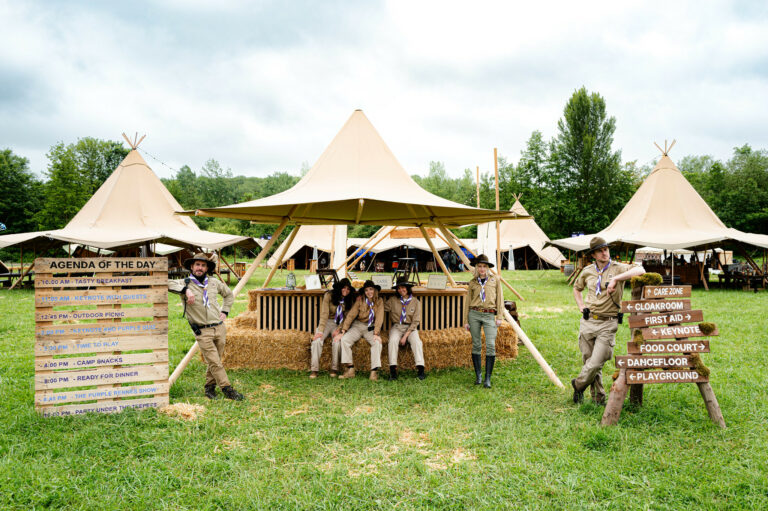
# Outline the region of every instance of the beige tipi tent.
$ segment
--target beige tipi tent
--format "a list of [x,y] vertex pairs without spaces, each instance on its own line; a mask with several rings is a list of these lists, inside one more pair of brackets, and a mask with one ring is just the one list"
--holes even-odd
[[746,233],[726,227],[665,153],[632,198],[609,226],[597,233],[551,241],[551,244],[568,250],[581,251],[588,249],[590,239],[595,236],[603,237],[607,242],[639,247],[646,246],[670,250],[685,248],[708,248],[729,241],[741,242],[768,249],[768,236]]
[[[509,250],[516,250],[529,248],[540,260],[553,267],[559,268],[565,257],[556,247],[550,246],[544,247],[549,242],[549,238],[529,214],[517,198],[511,210],[522,217],[530,217],[519,220],[511,221],[501,221],[500,226],[500,245],[502,253],[506,253],[509,258]],[[478,226],[478,240],[484,239],[485,244],[477,242],[481,245],[495,248],[496,242],[496,223],[486,223]]]
[[181,207],[134,147],[116,169],[68,224],[61,229],[0,236],[0,248],[21,244],[25,247],[42,248],[67,244],[78,244],[103,249],[134,246],[152,242],[159,242],[181,247],[215,250],[236,244],[248,248],[256,247],[254,238],[219,233],[201,230],[192,220],[175,214]]

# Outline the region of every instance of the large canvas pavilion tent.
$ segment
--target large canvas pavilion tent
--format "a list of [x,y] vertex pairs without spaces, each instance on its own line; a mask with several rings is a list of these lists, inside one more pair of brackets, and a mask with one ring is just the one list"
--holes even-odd
[[219,233],[202,230],[189,218],[174,214],[182,208],[134,147],[115,170],[67,225],[60,229],[0,236],[0,249],[18,244],[25,248],[43,249],[70,244],[77,244],[100,249],[115,249],[142,245],[149,243],[162,243],[192,249],[216,250],[233,245],[251,249],[257,245],[253,238]]
[[[523,267],[530,268],[530,258],[536,261],[534,268],[540,268],[542,262],[554,268],[559,268],[565,257],[556,247],[544,245],[551,240],[544,232],[535,221],[533,217],[520,220],[500,222],[500,245],[502,253],[508,256],[511,249],[516,260],[519,256],[523,258]],[[478,244],[484,247],[485,251],[491,251],[496,248],[496,223],[488,223],[478,226]],[[523,217],[529,217],[528,213],[518,198],[510,210]],[[516,263],[516,269],[520,269]]]
[[552,245],[577,252],[587,250],[591,237],[600,236],[609,243],[631,247],[652,247],[670,250],[685,248],[692,249],[712,248],[728,242],[744,243],[768,249],[768,236],[748,233],[727,227],[717,216],[665,153],[637,191],[610,225],[598,233],[550,241]]

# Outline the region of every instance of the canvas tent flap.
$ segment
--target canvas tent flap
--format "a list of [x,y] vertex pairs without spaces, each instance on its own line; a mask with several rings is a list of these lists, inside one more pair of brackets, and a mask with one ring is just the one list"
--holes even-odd
[[208,208],[197,210],[198,215],[246,219],[263,223],[277,223],[288,217],[292,223],[311,225],[354,224],[415,226],[422,225],[435,225],[434,217],[438,217],[444,224],[454,227],[467,224],[514,217],[514,213],[474,208],[444,199],[428,192],[415,183],[398,161],[362,111],[356,110],[307,174],[291,189],[266,198],[217,208]]
[[587,250],[591,239],[595,236],[603,237],[608,243],[637,246],[648,246],[670,250],[686,248],[702,248],[729,241],[736,241],[763,247],[768,246],[768,236],[747,233],[727,228],[678,169],[667,155],[663,155],[647,178],[611,224],[598,233],[550,241],[552,245],[575,251]]
[[249,248],[256,247],[254,238],[212,232],[202,230],[189,218],[174,214],[181,207],[146,163],[137,150],[133,149],[75,216],[64,228],[55,230],[0,236],[0,248],[20,244],[37,248],[67,244],[79,244],[103,249],[124,248],[150,242],[159,242],[181,247],[216,250],[233,245]]

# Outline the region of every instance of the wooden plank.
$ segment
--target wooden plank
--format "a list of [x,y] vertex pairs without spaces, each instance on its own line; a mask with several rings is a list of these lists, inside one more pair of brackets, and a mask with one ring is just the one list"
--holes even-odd
[[691,369],[690,370],[676,369],[678,370],[657,371],[627,370],[627,381],[630,385],[635,384],[675,383],[699,383],[708,382],[708,378],[701,375],[696,371]]
[[131,354],[108,354],[96,355],[85,357],[77,357],[57,358],[45,360],[39,360],[35,362],[35,370],[85,369],[103,366],[140,364],[153,363],[168,362],[168,354],[166,349],[158,352]]
[[46,307],[89,305],[115,304],[167,303],[167,291],[143,289],[125,290],[99,290],[52,292],[35,292],[35,306]]
[[675,325],[671,326],[664,326],[645,328],[641,329],[642,334],[644,339],[660,339],[675,338],[679,339],[691,337],[706,337],[719,335],[719,332],[716,328],[711,334],[706,334],[700,330],[699,325]]
[[112,352],[113,351],[130,351],[152,349],[168,349],[168,335],[154,335],[152,336],[134,336],[99,338],[87,338],[65,339],[52,338],[35,341],[35,357],[45,356]]
[[615,356],[615,364],[617,368],[637,369],[658,368],[688,368],[692,367],[691,357],[688,355],[655,355],[648,356],[639,355],[635,356]]
[[665,312],[684,311],[691,310],[691,300],[631,300],[631,301],[621,301],[621,311],[626,313],[656,312]]
[[76,337],[80,338],[99,337],[107,337],[125,335],[152,335],[167,334],[168,330],[168,320],[152,321],[115,322],[96,324],[98,323],[59,324],[42,327],[36,329],[35,336],[38,340],[51,337],[64,338],[69,338]]
[[131,272],[168,271],[168,262],[166,257],[142,258],[126,258],[116,257],[110,258],[36,258],[35,263],[35,273],[63,273],[86,272]]
[[698,340],[696,341],[646,341],[638,347],[633,341],[627,342],[627,350],[629,354],[653,354],[676,353],[710,353],[709,341],[705,340]]
[[48,405],[97,400],[112,399],[142,396],[149,396],[157,394],[167,394],[170,386],[169,383],[152,383],[154,384],[122,386],[109,388],[97,389],[96,388],[62,392],[40,392],[35,395],[35,405]]
[[61,277],[35,278],[35,288],[61,288],[84,287],[125,286],[145,286],[167,284],[167,277],[153,276],[118,275],[120,276],[90,277]]
[[35,318],[36,321],[67,321],[90,320],[121,319],[143,317],[168,317],[168,308],[167,304],[161,304],[157,306],[149,308],[139,308],[105,309],[101,310],[91,309],[87,309],[64,311],[49,310],[37,312]]
[[97,385],[123,383],[156,380],[168,380],[168,364],[163,364],[149,366],[137,366],[118,368],[106,368],[78,371],[67,371],[35,376],[35,390]]
[[140,409],[153,408],[158,408],[169,405],[169,397],[166,395],[143,399],[134,399],[101,403],[83,404],[79,405],[47,406],[38,408],[43,417],[55,417],[84,414],[89,412],[102,413],[117,413],[129,408],[136,408]]
[[682,323],[699,322],[703,321],[703,310],[691,310],[689,311],[668,313],[652,314],[640,314],[628,316],[628,324],[630,328],[638,328],[662,325],[673,323]]
[[690,297],[692,286],[688,285],[679,285],[675,286],[643,286],[643,298],[649,299],[652,298],[679,298]]

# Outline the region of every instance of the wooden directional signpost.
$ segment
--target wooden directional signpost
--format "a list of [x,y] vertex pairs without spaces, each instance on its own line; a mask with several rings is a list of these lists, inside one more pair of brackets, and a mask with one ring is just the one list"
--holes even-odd
[[619,373],[612,387],[602,420],[603,425],[617,424],[628,390],[632,404],[642,405],[643,385],[661,383],[696,383],[703,398],[711,420],[723,428],[725,424],[719,405],[709,382],[708,371],[699,372],[700,362],[698,353],[708,353],[710,349],[709,341],[701,338],[720,334],[716,329],[705,334],[697,323],[703,321],[703,310],[691,310],[691,301],[684,298],[691,297],[691,286],[646,286],[633,289],[632,301],[622,301],[621,312],[630,313],[628,323],[633,332],[632,339],[628,343],[628,356],[616,356],[615,361]]
[[118,412],[126,408],[162,407],[168,404],[168,341],[167,258],[100,258],[66,259],[39,258],[35,262],[35,320],[35,407],[45,417],[81,414],[88,412]]

